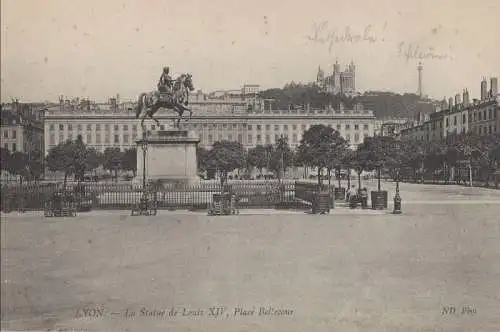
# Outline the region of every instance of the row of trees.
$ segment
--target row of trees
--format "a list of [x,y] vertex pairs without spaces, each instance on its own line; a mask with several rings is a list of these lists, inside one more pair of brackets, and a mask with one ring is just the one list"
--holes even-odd
[[25,153],[18,151],[11,153],[8,149],[0,148],[1,171],[6,171],[15,176],[19,176],[21,183],[23,179],[32,180],[39,179],[43,171],[43,159],[41,151],[34,151],[29,153]]
[[[322,125],[313,125],[304,133],[300,145],[293,151],[283,136],[275,145],[258,146],[247,151],[240,143],[232,141],[219,141],[214,143],[211,149],[197,148],[198,169],[211,177],[217,173],[222,182],[226,181],[229,173],[237,169],[247,171],[255,167],[262,175],[264,168],[282,178],[289,167],[298,166],[317,169],[317,180],[320,184],[326,173],[330,182],[332,170],[338,180],[339,188],[342,169],[348,172],[348,186],[350,182],[349,173],[354,169],[357,173],[359,182],[363,171],[377,171],[380,191],[380,177],[383,172],[395,178],[414,180],[422,180],[426,178],[446,180],[463,179],[463,173],[456,170],[470,167],[483,180],[487,182],[492,174],[497,170],[500,160],[500,135],[481,136],[471,133],[448,136],[445,140],[433,142],[413,141],[400,141],[390,137],[367,137],[357,150],[349,149],[349,143],[335,129]],[[64,184],[70,175],[74,175],[77,180],[83,180],[86,172],[96,171],[99,166],[114,173],[116,178],[119,170],[136,172],[136,149],[130,149],[122,152],[117,148],[107,148],[103,154],[85,145],[80,136],[75,140],[62,143],[49,150],[44,166],[50,171],[64,172]],[[26,179],[36,179],[42,174],[43,160],[40,153],[25,154],[18,152],[11,154],[6,149],[1,150],[2,169]]]
[[135,177],[136,169],[136,149],[131,149],[121,152],[119,148],[108,148],[102,153],[91,147],[86,146],[82,140],[81,135],[75,140],[71,140],[61,143],[49,150],[44,161],[40,152],[28,154],[20,152],[11,153],[7,150],[2,148],[1,153],[1,164],[2,170],[5,170],[14,175],[19,175],[20,179],[34,180],[39,179],[43,171],[44,165],[49,171],[56,172],[62,172],[64,175],[64,186],[69,176],[74,175],[76,180],[83,181],[87,172],[96,172],[101,165],[104,170],[113,171],[116,179],[118,175],[118,171],[132,171]]
[[377,171],[379,191],[382,172],[394,178],[416,181],[427,179],[440,179],[446,182],[463,178],[463,173],[456,171],[471,166],[481,179],[487,182],[490,177],[497,169],[500,159],[500,135],[481,136],[471,133],[448,136],[446,140],[433,142],[413,141],[400,141],[392,137],[369,137],[355,150],[349,149],[349,143],[335,129],[322,125],[314,125],[305,132],[299,145],[295,151],[290,148],[285,138],[281,138],[275,145],[258,146],[247,151],[238,142],[221,141],[214,144],[212,150],[198,149],[199,170],[209,173],[219,173],[221,180],[225,182],[228,173],[236,169],[248,170],[252,168],[258,169],[261,175],[264,168],[282,177],[289,166],[301,166],[305,169],[312,168],[317,169],[318,182],[321,183],[325,173],[330,182],[332,170],[338,180],[339,188],[342,170],[347,171],[348,185],[350,185],[350,171],[355,170],[358,175],[359,186],[361,186],[361,174],[365,171]]

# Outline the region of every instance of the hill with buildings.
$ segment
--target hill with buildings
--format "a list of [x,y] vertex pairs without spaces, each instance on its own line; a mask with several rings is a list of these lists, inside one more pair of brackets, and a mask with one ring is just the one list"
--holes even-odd
[[273,109],[301,109],[305,108],[322,109],[331,107],[335,109],[339,109],[341,102],[346,109],[352,109],[357,104],[362,104],[364,109],[372,110],[377,118],[414,118],[420,113],[428,113],[434,111],[434,102],[430,100],[425,100],[421,98],[416,94],[399,94],[390,92],[374,91],[368,91],[361,95],[351,96],[326,92],[315,84],[301,84],[292,82],[279,89],[279,88],[264,90],[259,93],[259,97],[268,101],[267,105]]

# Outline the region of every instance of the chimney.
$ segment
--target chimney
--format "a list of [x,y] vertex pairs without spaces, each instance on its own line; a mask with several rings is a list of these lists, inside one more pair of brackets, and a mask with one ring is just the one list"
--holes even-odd
[[481,83],[481,100],[483,100],[487,99],[487,83],[486,78],[483,78],[482,82]]
[[496,77],[492,77],[490,80],[491,95],[492,97],[496,97],[498,94],[498,78]]
[[448,103],[448,108],[451,110],[453,107],[453,99],[454,98],[450,97]]
[[457,106],[461,104],[460,94],[458,92],[455,96],[455,105]]
[[469,104],[469,94],[467,89],[466,88],[463,92],[463,103],[466,108]]

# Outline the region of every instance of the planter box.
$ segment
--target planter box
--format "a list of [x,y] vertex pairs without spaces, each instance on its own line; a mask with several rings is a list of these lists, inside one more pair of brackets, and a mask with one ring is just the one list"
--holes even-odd
[[372,191],[371,194],[371,199],[372,209],[376,210],[380,210],[387,209],[388,205],[388,192],[386,191]]

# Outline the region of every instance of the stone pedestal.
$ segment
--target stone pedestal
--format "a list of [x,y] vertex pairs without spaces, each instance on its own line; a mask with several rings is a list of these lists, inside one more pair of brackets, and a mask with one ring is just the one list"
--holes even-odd
[[196,154],[197,144],[201,141],[193,131],[172,129],[171,130],[153,131],[143,139],[137,140],[137,175],[133,182],[142,184],[143,178],[144,145],[146,148],[146,182],[152,181],[156,182],[159,181],[166,185],[189,185],[199,183],[199,178],[197,175],[197,158]]

